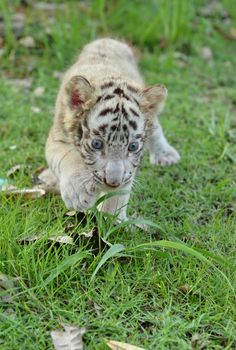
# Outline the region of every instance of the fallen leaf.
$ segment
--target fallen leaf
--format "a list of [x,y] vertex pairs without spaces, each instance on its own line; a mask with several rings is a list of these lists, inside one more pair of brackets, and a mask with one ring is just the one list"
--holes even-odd
[[60,9],[58,10],[63,10],[65,7],[65,5],[63,4],[44,3],[45,2],[38,2],[33,5],[35,9],[46,11],[54,11]]
[[6,275],[2,273],[0,273],[0,300],[4,301],[5,302],[9,302],[11,298],[10,290],[11,292],[15,287],[16,289],[16,284],[17,278]]
[[192,287],[191,285],[187,284],[182,284],[184,285],[180,285],[178,288],[179,291],[185,294],[189,293],[191,291]]
[[69,217],[75,216],[77,212],[74,210],[72,210],[65,213],[66,216],[71,216]]
[[76,327],[72,326],[69,326],[62,324],[63,328],[64,327],[65,331],[53,331],[52,330],[51,335],[55,349],[58,350],[83,350],[83,346],[82,335],[87,331],[83,328]]
[[236,40],[236,30],[235,28],[231,28],[228,32],[222,28],[218,25],[215,25],[214,27],[217,32],[225,39],[231,41],[232,41]]
[[192,335],[191,340],[192,350],[199,349],[203,349],[201,342],[201,335],[200,333],[196,333]]
[[6,176],[7,174],[7,177],[14,177],[15,174],[19,172],[22,167],[22,165],[20,164],[18,164],[14,166],[7,172]]
[[41,112],[42,111],[41,108],[40,108],[36,106],[31,106],[31,110],[33,113],[37,113],[37,114]]
[[8,79],[8,82],[13,86],[19,88],[23,88],[30,89],[32,85],[32,79]]
[[14,283],[14,277],[9,276],[2,273],[0,273],[0,289],[10,289],[14,288],[15,284]]
[[34,38],[30,36],[26,36],[28,37],[24,37],[19,40],[19,43],[23,46],[27,48],[34,48],[36,46]]
[[58,80],[62,79],[62,78],[64,74],[64,73],[59,71],[54,71],[53,73],[53,77],[56,79],[60,79]]
[[203,47],[201,50],[201,56],[204,60],[208,60],[209,61],[213,59],[213,54],[211,48],[207,47]]
[[1,189],[1,192],[5,194],[7,196],[14,196],[18,197],[21,196],[30,199],[34,199],[39,198],[45,195],[46,194],[46,190],[42,188],[36,188],[36,187],[31,189],[27,188],[23,189],[17,189],[16,187],[12,186],[5,186],[5,187]]
[[[25,20],[25,15],[22,13],[16,13],[10,18],[11,22],[11,28],[15,37],[17,38],[20,37],[21,33],[23,32]],[[1,36],[5,36],[6,34],[6,25],[4,21],[2,15],[0,18],[0,34]]]
[[106,342],[107,346],[111,348],[113,350],[146,350],[143,348],[128,344],[129,343],[117,342],[119,341],[106,340]]
[[90,232],[83,232],[79,234],[83,236],[86,238],[90,238],[93,237],[93,230],[88,231]]
[[40,86],[36,88],[33,92],[33,94],[37,97],[41,97],[44,93],[45,92],[45,88],[42,86]]
[[[54,236],[48,237],[48,240],[51,241],[60,243],[64,244],[68,244],[72,245],[73,244],[73,240],[70,236],[66,235],[56,235],[58,236]],[[18,240],[18,242],[23,244],[25,243],[38,241],[38,240],[42,239],[43,235],[36,234],[31,236],[25,237],[22,239]]]

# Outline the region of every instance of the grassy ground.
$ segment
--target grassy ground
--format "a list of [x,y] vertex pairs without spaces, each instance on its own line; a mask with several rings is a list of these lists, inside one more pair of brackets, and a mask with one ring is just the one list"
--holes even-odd
[[[16,1],[1,3],[0,9],[4,16],[6,31],[1,59],[0,107],[0,178],[6,178],[6,172],[15,164],[23,164],[22,168],[11,182],[19,187],[31,186],[31,177],[37,167],[45,165],[44,146],[53,115],[54,103],[59,83],[53,72],[64,70],[71,64],[84,43],[102,35],[128,39],[140,52],[140,66],[148,84],[162,82],[169,88],[169,98],[162,119],[162,124],[171,143],[180,151],[182,158],[179,164],[168,168],[151,167],[145,156],[138,178],[138,184],[132,197],[129,214],[151,220],[159,226],[146,232],[128,227],[117,230],[107,237],[111,245],[123,244],[125,248],[119,255],[108,260],[91,280],[91,277],[106,251],[98,248],[95,255],[91,249],[92,243],[81,238],[79,233],[85,230],[78,218],[64,216],[66,210],[60,198],[54,196],[33,200],[0,197],[1,212],[0,217],[0,271],[8,276],[17,277],[16,287],[7,291],[5,297],[0,295],[0,350],[53,349],[49,331],[60,328],[61,322],[86,327],[87,331],[84,337],[85,349],[106,350],[104,338],[123,341],[150,349],[236,349],[235,291],[236,199],[235,173],[236,169],[236,104],[235,85],[236,43],[233,39],[236,26],[236,11],[234,1],[222,1],[213,9],[204,1],[101,1],[87,2],[67,1],[64,9],[51,12],[21,5]],[[11,13],[25,12],[26,22],[22,36],[33,36],[37,45],[32,48],[24,48],[12,34]],[[177,248],[177,243],[182,243],[201,252],[218,270],[183,250],[154,247],[157,240],[169,240]],[[47,237],[66,232],[70,235],[77,234],[80,247],[49,244]],[[31,78],[33,82],[30,89],[16,87],[8,81],[14,78]],[[38,233],[42,238],[32,244],[20,245],[18,239]],[[99,222],[100,237],[108,236],[108,224]],[[33,90],[41,85],[46,89],[42,97],[35,97]],[[203,46],[211,49],[212,59],[203,56]],[[59,274],[52,281],[47,280],[57,266]],[[150,243],[149,249],[138,247],[142,243]],[[40,108],[39,113],[32,112],[31,106]],[[92,221],[88,218],[89,228]]]

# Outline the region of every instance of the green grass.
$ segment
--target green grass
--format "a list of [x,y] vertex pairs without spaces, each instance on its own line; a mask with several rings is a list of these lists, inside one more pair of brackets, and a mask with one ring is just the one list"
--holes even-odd
[[[146,155],[137,178],[138,182],[131,199],[129,214],[153,222],[146,233],[125,224],[115,228],[112,217],[105,222],[98,214],[99,236],[107,239],[109,244],[103,249],[104,241],[92,243],[82,237],[82,232],[94,226],[93,215],[88,216],[86,228],[78,218],[65,216],[66,210],[60,198],[54,196],[33,200],[0,197],[0,272],[16,278],[15,287],[7,292],[7,299],[0,294],[0,350],[53,349],[49,331],[60,328],[60,322],[85,327],[87,331],[84,337],[85,349],[106,350],[104,338],[126,342],[150,349],[236,349],[235,267],[236,243],[236,106],[235,85],[236,41],[228,41],[215,29],[217,25],[227,32],[235,26],[235,6],[233,0],[222,0],[223,9],[230,11],[232,22],[223,21],[221,13],[216,11],[207,17],[201,14],[205,1],[110,1],[98,0],[89,2],[67,1],[63,11],[55,11],[51,23],[49,14],[27,7],[19,7],[19,0],[0,7],[7,25],[7,34],[1,59],[0,110],[0,178],[6,178],[6,172],[15,164],[25,165],[11,182],[19,187],[30,186],[35,168],[45,165],[44,146],[51,123],[59,81],[53,77],[53,72],[65,70],[73,61],[84,44],[100,36],[124,37],[140,51],[140,66],[148,84],[163,83],[168,87],[169,97],[161,122],[169,140],[182,154],[181,162],[175,166],[163,168],[151,166]],[[12,34],[11,13],[25,11],[26,23],[23,34],[34,36],[37,46],[32,49],[23,48]],[[47,237],[65,233],[77,238],[75,246],[50,244]],[[33,85],[29,90],[17,88],[8,83],[10,78],[33,78]],[[35,242],[23,245],[19,243],[20,238],[38,233],[42,238]],[[203,46],[211,47],[214,61],[209,62],[200,57]],[[33,91],[38,86],[46,87],[43,97],[35,97]],[[40,107],[41,112],[37,114],[31,111],[31,106]]]

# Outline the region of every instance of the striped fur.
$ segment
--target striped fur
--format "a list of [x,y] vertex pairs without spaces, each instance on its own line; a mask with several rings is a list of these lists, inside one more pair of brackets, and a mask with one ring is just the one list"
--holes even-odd
[[92,206],[100,195],[116,188],[128,189],[127,195],[113,197],[105,202],[102,209],[114,213],[119,209],[119,217],[124,220],[126,216],[126,209],[133,180],[142,155],[145,143],[150,150],[153,163],[168,162],[173,163],[178,160],[178,154],[167,142],[155,117],[161,110],[167,94],[166,88],[161,85],[145,88],[137,67],[132,51],[126,44],[110,39],[100,39],[86,46],[79,57],[78,61],[67,71],[62,82],[57,99],[54,123],[50,133],[46,147],[46,157],[52,171],[58,180],[62,197],[67,207],[80,210],[85,210]]

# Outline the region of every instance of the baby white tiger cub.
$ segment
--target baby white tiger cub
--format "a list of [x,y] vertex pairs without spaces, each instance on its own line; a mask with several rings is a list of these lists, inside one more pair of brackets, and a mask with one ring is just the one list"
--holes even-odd
[[91,208],[99,197],[105,193],[119,189],[127,190],[125,194],[112,196],[103,203],[102,210],[113,214],[117,213],[120,220],[126,220],[126,210],[134,177],[145,145],[150,153],[150,160],[152,164],[170,165],[177,162],[180,158],[178,152],[168,143],[158,122],[156,117],[161,111],[167,95],[167,89],[162,85],[157,85],[145,87],[141,77],[131,48],[124,43],[109,38],[97,40],[85,46],[77,61],[65,74],[57,98],[54,122],[47,141],[46,150],[46,158],[51,170],[56,177],[58,182],[62,198],[67,208],[82,211]]

